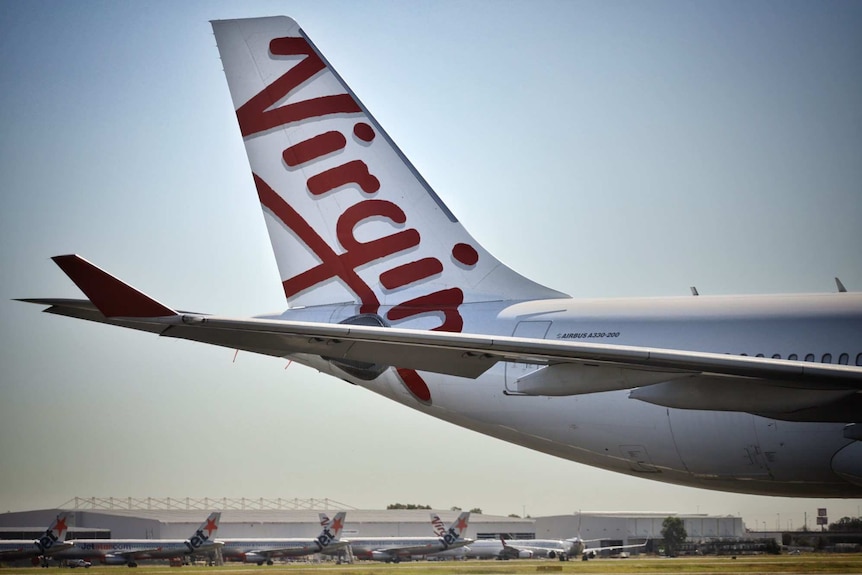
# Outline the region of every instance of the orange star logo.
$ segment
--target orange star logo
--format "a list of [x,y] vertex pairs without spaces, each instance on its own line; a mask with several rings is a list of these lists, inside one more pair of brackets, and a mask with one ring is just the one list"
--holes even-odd
[[61,518],[58,517],[58,519],[55,528],[59,535],[60,534],[67,530],[66,519],[65,517]]
[[212,532],[217,530],[218,528],[216,521],[213,519],[208,519],[205,528],[208,532],[208,536],[212,534]]
[[460,520],[459,518],[456,528],[458,529],[459,533],[464,531],[465,530],[466,530],[468,525],[466,520],[462,518]]
[[342,523],[342,519],[340,518],[336,518],[332,523],[332,530],[337,533],[338,532],[342,529],[343,524]]

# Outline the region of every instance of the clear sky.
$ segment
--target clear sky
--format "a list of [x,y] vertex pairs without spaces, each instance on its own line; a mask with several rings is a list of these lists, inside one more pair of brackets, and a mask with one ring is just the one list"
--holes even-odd
[[476,239],[503,261],[532,279],[576,296],[686,295],[693,284],[704,294],[834,291],[836,274],[850,290],[862,290],[862,2],[231,2],[18,2],[0,1],[0,378],[0,511],[58,506],[74,496],[327,497],[361,508],[379,508],[397,501],[537,516],[585,510],[632,510],[741,515],[749,526],[801,527],[803,514],[827,506],[833,519],[860,514],[861,500],[804,500],[736,495],[678,487],[601,471],[504,443],[439,421],[304,367],[233,351],[42,314],[37,307],[9,300],[18,297],[82,297],[49,256],[77,252],[175,308],[244,316],[281,310],[285,305],[210,25],[210,19],[286,14],[296,19]]

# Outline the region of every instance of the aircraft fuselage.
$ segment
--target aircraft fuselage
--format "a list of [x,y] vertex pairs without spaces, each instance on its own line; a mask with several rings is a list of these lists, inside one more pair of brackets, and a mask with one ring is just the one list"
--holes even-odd
[[[862,489],[836,473],[831,461],[841,449],[858,449],[855,442],[843,435],[847,414],[837,414],[833,422],[822,422],[824,412],[857,411],[847,401],[822,407],[817,422],[787,420],[806,417],[805,410],[794,416],[770,417],[739,411],[670,408],[630,398],[630,389],[554,397],[517,395],[516,379],[539,369],[539,365],[500,362],[476,380],[422,372],[432,397],[428,404],[416,400],[390,370],[371,382],[352,377],[322,359],[297,355],[299,361],[444,420],[536,450],[596,467],[683,485],[740,492],[790,496],[862,497]],[[560,299],[515,303],[487,303],[461,306],[465,332],[607,343],[825,362],[857,364],[862,360],[862,294],[840,293],[811,295],[749,296],[705,296],[677,298],[602,299],[591,300]],[[340,321],[358,313],[354,305],[288,310],[281,318],[311,321]]]

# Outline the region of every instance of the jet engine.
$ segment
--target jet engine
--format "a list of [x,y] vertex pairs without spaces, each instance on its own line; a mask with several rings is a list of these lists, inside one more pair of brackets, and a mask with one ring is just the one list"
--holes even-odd
[[[862,486],[862,441],[857,440],[838,451],[833,457],[831,465],[834,472],[851,483]],[[858,433],[855,425],[851,427]]]
[[395,563],[399,561],[397,557],[395,557],[389,553],[380,551],[372,551],[371,554],[372,559],[376,561],[390,562],[394,561]]
[[255,563],[259,565],[262,565],[267,562],[267,557],[258,553],[248,552],[243,555],[243,561],[247,563]]

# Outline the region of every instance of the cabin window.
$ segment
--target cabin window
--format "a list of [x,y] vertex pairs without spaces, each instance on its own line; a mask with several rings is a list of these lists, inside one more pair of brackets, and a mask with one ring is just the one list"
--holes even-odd
[[804,361],[811,362],[815,361],[815,355],[812,353],[806,354]]
[[[790,354],[788,357],[789,360],[793,360],[794,361],[798,359],[798,358],[797,354],[793,353],[795,354]],[[862,355],[861,353],[860,355]]]
[[849,362],[849,354],[845,353],[841,353],[839,357],[838,363],[842,365],[847,365]]
[[779,354],[773,354],[772,357],[774,359],[781,359],[781,355]]
[[830,353],[826,353],[822,355],[821,363],[832,363],[832,354]]
[[855,364],[857,366],[862,366],[862,353],[858,353],[856,357]]

